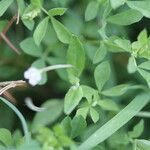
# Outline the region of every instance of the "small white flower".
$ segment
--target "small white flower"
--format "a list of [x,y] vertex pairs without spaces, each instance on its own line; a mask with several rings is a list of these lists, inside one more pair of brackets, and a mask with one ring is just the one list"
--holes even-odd
[[33,86],[37,85],[42,78],[42,75],[40,70],[36,68],[32,67],[29,68],[29,69],[24,72],[24,78],[29,80],[29,83]]

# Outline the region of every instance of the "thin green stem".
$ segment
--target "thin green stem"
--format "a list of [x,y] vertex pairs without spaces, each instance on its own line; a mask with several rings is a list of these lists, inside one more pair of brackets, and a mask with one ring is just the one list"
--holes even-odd
[[4,102],[7,106],[11,108],[19,118],[21,122],[23,129],[25,137],[27,143],[29,143],[30,139],[30,136],[29,131],[27,125],[27,124],[24,117],[18,109],[12,104],[8,101],[2,97],[0,97],[0,100]]

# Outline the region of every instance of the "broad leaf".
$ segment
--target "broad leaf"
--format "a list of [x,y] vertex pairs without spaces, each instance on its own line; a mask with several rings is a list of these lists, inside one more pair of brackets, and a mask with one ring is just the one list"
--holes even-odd
[[99,91],[100,92],[105,84],[108,80],[110,76],[110,66],[108,62],[109,61],[104,61],[106,62],[103,62],[97,66],[94,73],[95,81]]
[[62,43],[64,43],[68,44],[70,40],[71,36],[71,34],[68,30],[64,25],[54,18],[51,18],[52,23],[58,38]]
[[1,0],[0,3],[0,17],[1,17],[12,3],[14,0]]
[[150,1],[148,0],[144,0],[142,1],[127,1],[127,5],[131,8],[136,10],[142,13],[143,15],[144,16],[150,18]]
[[142,139],[134,141],[136,142],[136,147],[141,150],[149,150],[150,148],[150,141]]
[[144,122],[142,119],[139,123],[134,126],[133,131],[128,132],[129,137],[132,138],[138,138],[142,133],[144,129]]
[[99,114],[96,109],[95,109],[91,107],[90,110],[90,115],[94,123],[96,123],[99,119]]
[[71,137],[74,138],[82,134],[86,128],[86,123],[85,119],[81,116],[76,116],[76,118],[75,116],[71,122],[71,129],[72,127],[71,132]]
[[39,127],[51,124],[52,123],[59,118],[63,111],[63,104],[62,100],[58,99],[60,100],[56,99],[51,99],[45,102],[45,103],[40,106],[43,108],[45,108],[45,110],[41,112],[39,112],[35,115],[32,125],[32,130],[34,131],[38,129]]
[[66,12],[67,8],[52,8],[54,9],[50,9],[48,12],[49,15],[53,17],[53,16],[57,16],[57,15],[61,16]]
[[150,70],[150,61],[145,61],[147,62],[144,62],[137,66],[142,69]]
[[64,111],[66,114],[70,114],[75,108],[79,103],[81,100],[83,96],[82,88],[79,86],[80,87],[76,86],[72,86],[67,93],[65,97],[64,107]]
[[128,10],[117,14],[109,17],[107,19],[108,22],[111,23],[119,25],[124,25],[124,26],[132,24],[137,22],[141,20],[143,16],[139,11],[135,10],[131,10],[133,9],[129,10]]
[[32,56],[38,57],[42,56],[42,49],[36,45],[33,39],[34,38],[28,38],[24,40],[20,43],[20,45],[21,47],[24,52]]
[[123,5],[124,5],[127,0],[110,0],[110,3],[113,9],[115,9]]
[[13,141],[12,140],[12,136],[9,130],[2,128],[0,128],[0,143],[1,141],[4,145],[9,146],[11,146]]
[[96,52],[93,59],[93,63],[95,64],[101,62],[103,60],[107,53],[107,48],[104,43],[101,43],[100,47]]
[[41,21],[36,28],[34,32],[33,36],[35,43],[39,46],[46,33],[47,28],[49,19],[49,17],[47,17]]
[[90,1],[88,4],[88,5],[85,12],[85,20],[88,21],[92,20],[93,19],[97,16],[99,5],[98,1]]
[[92,148],[105,140],[109,137],[124,125],[138,113],[150,100],[150,93],[142,93],[137,96],[121,111],[114,117],[101,127],[94,133],[85,141],[78,147],[78,150],[84,150],[84,149],[88,150]]
[[137,66],[135,58],[132,56],[131,56],[128,61],[128,63],[127,67],[128,73],[135,73],[137,70]]
[[[73,65],[73,68],[66,69],[68,70],[69,78],[71,78],[71,79],[72,80],[72,78],[76,77],[79,77],[81,74],[84,68],[85,60],[85,54],[83,46],[79,39],[75,36],[72,36],[69,46],[69,48],[67,52],[67,63]],[[71,82],[75,82],[73,81],[71,81]]]

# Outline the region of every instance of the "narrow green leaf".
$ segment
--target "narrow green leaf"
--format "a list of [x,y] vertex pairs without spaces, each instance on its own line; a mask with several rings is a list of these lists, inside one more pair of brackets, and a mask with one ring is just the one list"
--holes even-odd
[[99,91],[100,92],[105,84],[108,80],[110,76],[110,66],[108,62],[109,61],[104,61],[106,62],[103,62],[97,66],[94,73],[95,81]]
[[127,0],[110,0],[111,7],[114,9],[115,9],[123,5],[124,5]]
[[69,46],[69,48],[67,52],[67,63],[73,65],[73,68],[71,68],[67,69],[68,73],[70,78],[72,78],[72,76],[77,77],[79,77],[81,74],[84,68],[85,62],[85,54],[83,46],[79,39],[75,36],[72,36]]
[[1,0],[0,3],[0,17],[1,17],[12,3],[14,0]]
[[9,130],[2,128],[0,128],[0,142],[1,142],[7,146],[11,146],[13,141],[12,140],[12,136]]
[[64,111],[66,114],[70,114],[75,108],[79,103],[81,100],[83,96],[82,88],[80,86],[78,87],[74,86],[70,88],[65,97],[64,107]]
[[142,13],[143,15],[144,16],[150,18],[150,1],[148,0],[147,1],[145,0],[143,1],[127,1],[127,5],[131,8],[136,10]]
[[59,15],[60,16],[62,16],[67,10],[67,8],[52,8],[54,9],[50,9],[48,12],[48,13],[51,17]]
[[142,133],[144,129],[144,122],[142,119],[139,123],[134,126],[133,131],[128,132],[129,137],[132,138],[138,138]]
[[35,20],[23,19],[22,17],[22,21],[25,26],[30,30],[33,30],[35,22],[33,21]]
[[93,63],[95,64],[101,62],[103,60],[107,53],[107,48],[104,43],[101,43],[100,47],[96,52],[93,59]]
[[63,104],[62,100],[58,99],[51,99],[45,102],[45,103],[40,106],[43,108],[45,108],[45,110],[41,112],[36,113],[35,117],[34,118],[32,125],[32,130],[34,131],[38,129],[39,129],[39,127],[51,124],[52,123],[59,118],[63,111]]
[[46,33],[47,28],[49,19],[49,17],[44,18],[40,23],[39,23],[34,32],[33,36],[35,43],[39,46]]
[[105,140],[109,137],[119,129],[136,115],[150,100],[150,93],[142,93],[137,96],[121,111],[114,117],[101,127],[94,133],[85,141],[78,147],[78,150],[88,150],[92,148]]
[[88,5],[85,12],[85,20],[88,21],[92,20],[93,19],[97,16],[99,5],[98,1],[90,1],[88,4]]
[[86,123],[85,119],[81,116],[78,116],[74,117],[71,123],[71,128],[72,126],[71,133],[71,137],[74,138],[82,134],[84,131],[86,127]]
[[96,109],[92,108],[90,108],[90,115],[94,123],[96,123],[99,119],[99,114]]
[[64,25],[54,18],[51,18],[52,23],[56,33],[59,40],[63,43],[69,44],[70,38],[71,38],[71,34],[68,30]]
[[20,43],[20,45],[21,47],[24,52],[32,56],[38,57],[42,56],[42,49],[36,45],[33,39],[34,38],[28,38],[24,40]]
[[137,22],[141,20],[143,16],[140,12],[136,10],[131,9],[126,11],[125,11],[109,17],[107,19],[108,22],[111,23],[119,25],[123,25],[124,26],[132,24]]

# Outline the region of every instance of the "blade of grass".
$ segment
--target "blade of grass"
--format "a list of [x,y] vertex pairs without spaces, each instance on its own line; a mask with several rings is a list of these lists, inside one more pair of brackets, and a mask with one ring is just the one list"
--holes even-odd
[[132,118],[149,102],[150,98],[150,93],[142,93],[137,96],[121,111],[114,117],[101,127],[94,133],[85,141],[78,147],[78,150],[88,150],[94,147],[98,144],[102,142],[112,135],[114,133],[130,120]]

